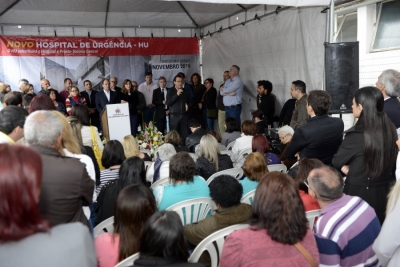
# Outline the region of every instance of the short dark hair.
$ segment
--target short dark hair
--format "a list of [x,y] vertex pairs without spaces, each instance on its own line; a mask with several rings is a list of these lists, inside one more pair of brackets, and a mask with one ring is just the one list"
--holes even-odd
[[314,192],[316,193],[319,198],[326,201],[330,201],[335,200],[343,196],[343,189],[344,183],[342,175],[335,169],[329,166],[324,166],[315,169],[312,171],[313,175],[311,177],[309,174],[309,185]]
[[315,115],[319,116],[323,115],[328,114],[328,112],[332,103],[332,99],[330,95],[325,91],[321,90],[313,90],[308,94],[307,103],[308,105],[312,107],[315,114]]
[[181,151],[183,152],[179,152],[170,158],[170,164],[169,168],[170,174],[170,178],[173,183],[177,181],[193,182],[193,178],[195,174],[196,169],[196,165],[194,161],[188,153]]
[[229,175],[220,175],[215,178],[209,185],[210,191],[210,195],[213,201],[222,206],[220,207],[227,208],[232,207],[239,204],[243,193],[243,188],[241,184],[233,177]]
[[299,80],[295,80],[297,81],[293,81],[292,83],[295,87],[296,89],[301,91],[304,95],[306,92],[306,85],[303,81]]
[[250,135],[252,136],[256,135],[258,131],[258,127],[257,127],[256,123],[250,120],[245,120],[242,124],[242,133],[246,135]]
[[71,81],[72,84],[72,80],[69,78],[65,78],[64,81],[64,85],[68,80]]
[[164,76],[160,76],[159,79],[159,81],[162,80],[166,81],[166,78]]
[[146,71],[145,76],[152,76],[153,75],[152,72],[147,72]]
[[175,262],[186,262],[189,256],[181,220],[179,216],[176,212],[163,210],[165,211],[159,211],[154,214],[148,219],[143,228],[140,239],[140,252],[141,256],[148,257],[168,258]]
[[121,143],[117,140],[111,140],[105,144],[102,157],[101,160],[103,166],[107,169],[115,165],[121,165],[125,159],[125,157],[123,147]]
[[88,83],[92,84],[90,80],[86,80],[82,83],[85,85],[85,83],[90,82]]
[[75,116],[84,126],[90,126],[90,121],[89,110],[87,106],[86,105],[76,104],[78,105],[74,105],[71,109],[71,116]]
[[24,126],[25,120],[28,115],[28,113],[24,108],[16,106],[8,106],[6,107],[0,111],[0,131],[7,135],[8,135],[17,127],[23,128]]
[[184,76],[183,76],[179,74],[178,74],[174,77],[173,81],[175,82],[177,77],[178,78],[184,79]]
[[5,95],[9,92],[3,91],[0,93],[0,103],[1,101],[3,104],[4,100]]
[[196,128],[201,127],[201,126],[200,122],[195,119],[191,119],[188,124],[188,127],[191,128],[191,127]]
[[267,94],[270,94],[272,92],[273,88],[273,86],[271,82],[267,80],[261,80],[256,83],[260,86],[263,86],[264,89],[267,90]]
[[280,243],[293,245],[302,240],[307,233],[308,229],[304,206],[299,194],[298,188],[294,187],[294,182],[292,178],[286,174],[279,172],[270,172],[263,176],[259,182],[256,190],[252,207],[252,213],[250,219],[251,229],[256,230],[265,229],[267,234],[275,241]]
[[180,75],[183,79],[184,78],[186,77],[184,73],[183,72],[179,72],[176,76]]
[[35,96],[32,94],[25,94],[23,97],[23,104],[24,108],[27,108],[25,109],[29,108],[29,106],[32,100]]
[[14,91],[12,91],[5,95],[4,99],[4,103],[8,106],[16,106],[21,105],[22,107],[23,101],[23,97],[22,93]]
[[240,131],[239,128],[238,124],[236,119],[232,117],[228,117],[227,119],[226,117],[225,123],[226,127],[226,131],[227,133],[231,133],[235,131]]
[[309,174],[313,169],[325,166],[325,164],[321,161],[320,160],[311,158],[311,159],[306,158],[299,160],[299,166],[298,166],[296,175],[294,179],[295,182],[299,189],[307,193],[308,193],[308,188],[304,183],[304,181],[306,181]]

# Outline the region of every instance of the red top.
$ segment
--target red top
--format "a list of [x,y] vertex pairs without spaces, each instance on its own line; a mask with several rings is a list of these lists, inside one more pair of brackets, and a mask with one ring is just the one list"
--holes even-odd
[[320,209],[320,207],[316,199],[313,198],[305,192],[301,190],[299,190],[300,196],[304,206],[306,212],[308,211]]

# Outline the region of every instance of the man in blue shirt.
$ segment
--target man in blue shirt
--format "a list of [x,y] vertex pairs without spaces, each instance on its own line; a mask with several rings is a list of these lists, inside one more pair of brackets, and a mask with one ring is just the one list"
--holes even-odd
[[220,93],[223,97],[223,101],[225,108],[225,112],[226,118],[232,117],[237,120],[238,125],[241,125],[241,120],[240,118],[242,106],[243,84],[242,79],[238,76],[240,69],[237,65],[232,65],[229,71],[229,75],[230,79],[225,82],[224,86],[220,88]]

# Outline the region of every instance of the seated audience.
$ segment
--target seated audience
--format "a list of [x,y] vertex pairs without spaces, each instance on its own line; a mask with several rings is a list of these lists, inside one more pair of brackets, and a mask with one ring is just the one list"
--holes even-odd
[[223,154],[220,153],[219,145],[216,139],[210,134],[205,134],[201,139],[198,151],[199,156],[196,161],[196,174],[202,177],[207,180],[210,176],[217,172],[228,169],[233,168],[233,165],[229,155]]
[[[184,228],[185,235],[190,244],[196,246],[204,239],[211,234],[217,231],[235,224],[247,223],[251,214],[251,206],[240,202],[242,196],[243,188],[237,180],[231,176],[227,175],[222,175],[215,178],[209,186],[210,188],[210,195],[217,207],[215,214],[197,223],[186,225]],[[207,252],[207,255],[203,254],[198,262],[200,262],[207,266],[211,264],[211,261]]]
[[113,203],[115,203],[115,211],[113,207],[114,223],[114,229],[113,233],[104,233],[98,236],[95,240],[95,245],[99,267],[113,267],[119,262],[132,255],[140,251],[140,234],[144,224],[157,210],[154,197],[149,189],[145,186],[141,184],[132,184],[122,189],[115,197]]
[[[280,172],[272,172],[265,175],[260,181],[255,193],[250,220],[250,227],[235,231],[227,237],[222,253],[219,267],[251,266],[278,266],[283,267],[302,266],[306,267],[319,265],[319,259],[318,248],[312,232],[308,227],[308,223],[302,203],[297,190],[294,185],[293,179],[287,175]],[[301,249],[310,255],[306,258]]]
[[168,143],[165,143],[159,147],[157,151],[158,152],[158,156],[155,161],[149,168],[146,173],[146,180],[152,183],[153,183],[162,178],[166,178],[169,177],[169,166],[171,157],[175,155],[176,153],[175,149],[173,145]]
[[[400,211],[399,197],[400,193],[400,183],[398,180],[400,179],[399,175],[400,165],[399,163],[400,159],[400,153],[398,153],[397,160],[397,164],[396,175],[397,181],[389,194],[385,220],[383,224],[380,232],[373,245],[373,249],[375,252],[379,260],[379,266],[386,267],[394,267],[398,265],[400,261],[400,241],[399,234],[400,230],[398,226],[399,224],[400,218],[398,215]],[[400,151],[400,140],[397,140],[397,146]]]
[[297,161],[297,159],[287,159],[285,155],[286,149],[290,143],[292,139],[294,132],[294,131],[290,126],[286,125],[282,127],[278,130],[278,132],[279,138],[282,143],[284,146],[282,149],[282,151],[279,157],[279,159],[289,170]]
[[189,256],[181,220],[177,213],[170,211],[158,211],[149,218],[143,227],[140,238],[140,257],[134,263],[134,267],[159,266],[169,267],[176,266],[185,267],[187,266],[200,267],[204,265],[197,263],[188,263],[187,261]]
[[188,125],[192,133],[186,137],[185,143],[189,150],[189,152],[194,153],[195,151],[195,147],[200,143],[200,139],[205,135],[207,134],[207,131],[205,129],[201,128],[201,123],[196,120],[192,119],[189,123]]
[[[54,105],[55,109],[63,114],[67,114],[67,111],[65,106],[64,103],[61,102],[57,100],[57,94],[58,94],[56,90],[51,88],[46,91],[46,95],[48,95],[52,101]],[[69,112],[68,114],[70,114]]]
[[1,190],[0,199],[0,262],[2,267],[28,266],[59,266],[63,267],[72,266],[93,267],[97,266],[92,238],[88,228],[80,223],[70,223],[53,226],[43,218],[38,204],[41,191],[42,174],[47,171],[42,169],[42,158],[38,153],[29,148],[21,146],[11,146],[7,144],[0,144],[0,161],[2,168],[0,175],[0,186]]
[[[89,156],[82,154],[82,150],[80,146],[78,141],[73,133],[70,125],[64,115],[57,111],[52,111],[54,115],[56,115],[62,124],[62,135],[61,148],[59,149],[59,153],[67,157],[77,158],[81,163],[85,164],[86,170],[89,176],[94,182],[94,188],[95,190],[96,175],[93,161]],[[89,219],[90,217],[90,211],[89,207],[83,207],[83,212],[84,210],[85,216]],[[96,201],[96,196],[95,192],[94,192],[92,201]]]
[[89,176],[85,168],[85,165],[74,158],[64,157],[58,152],[62,145],[62,124],[55,114],[50,111],[41,110],[30,114],[27,118],[24,127],[25,140],[28,145],[41,154],[42,158],[43,173],[39,203],[40,210],[43,217],[53,225],[74,222],[81,222],[89,227],[88,221],[83,212],[82,206],[88,206],[92,203],[93,193],[95,183]]
[[261,153],[257,152],[252,152],[254,153],[249,154],[244,163],[243,170],[245,175],[244,179],[239,181],[243,188],[243,196],[252,191],[255,190],[260,180],[265,174],[269,172],[266,162],[265,157]]
[[321,160],[325,165],[330,165],[333,157],[341,143],[343,139],[343,133],[344,125],[342,119],[330,117],[328,114],[332,101],[331,96],[326,91],[318,90],[313,90],[308,95],[306,108],[310,118],[307,123],[297,128],[296,129],[292,139],[285,152],[285,158],[294,159],[296,154],[300,158],[315,158]]
[[93,143],[92,132],[93,130],[96,137],[97,145],[102,152],[104,148],[104,146],[101,140],[97,127],[93,126],[90,125],[90,121],[89,110],[87,106],[83,105],[76,105],[72,107],[71,111],[71,115],[75,117],[81,122],[82,126],[81,132],[83,144],[84,146],[88,146],[93,147]]
[[[28,112],[29,106],[31,102],[35,96],[36,95],[31,94],[27,94],[23,96],[23,104],[24,110],[25,108]],[[1,106],[1,102],[0,104]]]
[[217,141],[219,145],[220,151],[225,151],[226,149],[226,145],[225,147],[222,143],[221,145],[221,139],[222,141],[220,134],[217,132],[213,130],[209,130],[211,131],[208,131],[208,134],[212,135]]
[[95,226],[108,218],[113,216],[114,212],[114,207],[117,197],[121,190],[130,185],[135,184],[139,184],[146,185],[145,177],[146,173],[145,166],[143,160],[138,157],[130,157],[123,161],[119,173],[119,178],[117,179],[111,180],[105,183],[97,197],[97,201],[95,207],[95,211],[96,215]]
[[251,150],[252,148],[252,142],[253,138],[257,133],[257,127],[256,125],[253,121],[247,120],[242,123],[242,136],[236,139],[235,143],[232,149],[232,152],[231,159],[235,167],[241,168],[243,166],[245,158],[248,155],[243,154],[245,150]]
[[76,117],[72,116],[67,116],[67,120],[78,143],[83,154],[84,154],[90,157],[94,165],[95,174],[96,180],[96,186],[100,185],[100,171],[98,163],[93,150],[92,147],[86,146],[83,145],[83,143],[81,133],[82,124],[81,123]]
[[264,155],[267,165],[280,164],[281,162],[276,154],[272,153],[269,153],[269,147],[270,149],[269,143],[267,139],[264,135],[258,134],[253,137],[252,144],[252,151],[254,152],[258,152]]
[[309,187],[308,194],[317,200],[322,209],[317,222],[314,227],[314,232],[320,255],[320,261],[322,266],[376,266],[378,260],[372,248],[373,243],[379,233],[381,227],[377,216],[373,208],[368,205],[365,201],[358,197],[343,194],[343,179],[340,173],[331,167],[326,166],[317,168],[311,171],[307,179]]
[[320,205],[319,205],[317,200],[312,198],[308,193],[307,178],[309,174],[313,169],[325,166],[320,160],[316,159],[302,159],[299,163],[298,169],[295,177],[295,181],[296,185],[299,189],[299,191],[300,197],[303,203],[306,212],[308,211],[320,209]]
[[122,140],[122,142],[121,142],[124,149],[125,157],[127,158],[135,156],[140,158],[144,160],[145,161],[151,161],[151,158],[146,153],[142,153],[139,148],[139,146],[135,138],[131,135],[126,135]]
[[23,107],[23,94],[19,92],[14,91],[7,93],[4,97],[4,101],[3,103],[4,107],[9,106],[18,106]]
[[231,142],[236,141],[237,138],[241,137],[241,133],[239,127],[235,118],[229,117],[230,118],[226,118],[224,128],[225,126],[225,131],[222,135],[222,137],[221,144],[227,147]]
[[34,112],[34,111],[43,110],[56,110],[56,109],[52,101],[49,96],[41,94],[33,98],[29,106],[28,113],[30,114]]
[[209,197],[209,189],[206,182],[202,178],[195,176],[196,164],[187,152],[179,152],[170,159],[170,178],[171,184],[158,186],[153,189],[153,193],[159,210],[163,210],[179,202],[191,199],[205,197]]
[[188,147],[186,146],[181,146],[182,142],[182,140],[178,132],[174,130],[171,131],[165,135],[164,139],[164,143],[169,143],[173,145],[177,153],[183,151],[189,152]]
[[101,162],[105,169],[100,172],[100,185],[96,189],[96,194],[98,194],[105,183],[111,180],[118,179],[119,177],[119,173],[120,167],[124,160],[126,159],[122,145],[119,141],[115,140],[111,140],[106,143],[102,156]]
[[252,120],[256,123],[257,127],[257,134],[265,134],[265,129],[267,129],[267,124],[269,124],[265,121],[265,117],[261,110],[256,110],[252,112]]
[[24,136],[24,126],[25,120],[28,115],[27,111],[21,107],[13,106],[8,106],[0,111],[0,143],[5,143],[14,144]]

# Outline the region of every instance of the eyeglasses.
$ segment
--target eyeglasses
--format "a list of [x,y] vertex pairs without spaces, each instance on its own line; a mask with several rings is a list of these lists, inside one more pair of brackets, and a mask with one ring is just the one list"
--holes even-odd
[[284,135],[286,136],[280,137],[279,138],[282,142],[289,134]]
[[307,184],[307,180],[304,180],[303,182],[307,187],[310,190],[314,191],[316,198],[322,198],[330,200],[334,200],[334,198],[327,196],[319,194],[317,194],[315,190],[311,188],[310,187],[308,183]]
[[70,91],[73,92],[78,92],[80,91],[74,90]]

